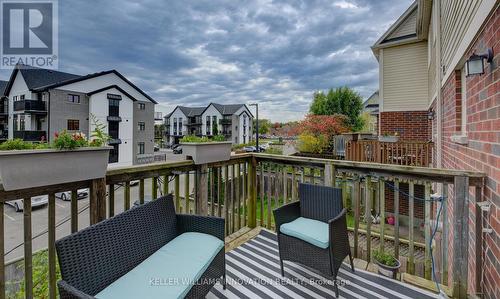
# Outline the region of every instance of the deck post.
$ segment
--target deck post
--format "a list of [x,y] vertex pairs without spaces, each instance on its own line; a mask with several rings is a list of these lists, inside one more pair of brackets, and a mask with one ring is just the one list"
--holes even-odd
[[208,164],[202,164],[197,167],[196,171],[196,175],[197,179],[195,180],[196,184],[195,190],[197,190],[195,198],[195,214],[200,215],[208,215]]
[[94,224],[106,219],[106,178],[100,178],[92,180],[90,191],[90,223]]
[[334,163],[326,163],[324,169],[324,185],[330,187],[335,187],[335,168],[333,164]]
[[454,179],[454,188],[453,219],[453,229],[454,233],[453,238],[453,267],[452,271],[453,275],[453,294],[458,298],[467,298],[468,280],[468,248],[469,228],[468,224],[469,214],[468,201],[469,203],[469,178],[466,176],[456,176]]
[[255,228],[257,220],[256,218],[257,198],[257,160],[253,156],[251,162],[247,165],[249,165],[248,174],[249,175],[248,182],[249,187],[248,212],[248,221],[247,223],[249,228]]

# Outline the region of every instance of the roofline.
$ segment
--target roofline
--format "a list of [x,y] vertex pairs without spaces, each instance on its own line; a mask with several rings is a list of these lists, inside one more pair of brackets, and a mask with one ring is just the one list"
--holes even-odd
[[[178,109],[180,109],[178,108],[182,106],[178,105],[177,105],[172,112],[171,112],[164,117],[165,118],[170,118],[171,115]],[[182,114],[186,117],[189,117],[184,113],[181,109]]]
[[14,68],[8,81],[8,83],[5,88],[3,94],[3,96],[7,97],[11,89],[16,76],[20,68],[20,65],[18,64],[16,64],[15,68]]
[[114,69],[112,70],[104,71],[87,75],[77,78],[64,81],[57,83],[44,86],[31,90],[34,91],[43,91],[59,87],[86,80],[113,73],[119,77],[148,99],[155,104],[159,104],[156,101],[135,85],[120,73]]
[[115,88],[125,95],[130,98],[134,101],[138,101],[137,99],[128,93],[120,87],[117,85],[110,85],[87,93],[88,96],[92,96],[93,95],[101,92],[104,91]]

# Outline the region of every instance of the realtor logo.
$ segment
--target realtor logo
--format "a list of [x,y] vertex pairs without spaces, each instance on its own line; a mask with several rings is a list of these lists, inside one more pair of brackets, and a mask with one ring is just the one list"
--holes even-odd
[[18,63],[31,66],[55,69],[58,67],[58,27],[57,0],[28,1],[18,0],[0,0],[0,14],[2,18],[1,27],[1,51],[0,56],[1,68],[9,69],[14,67]]

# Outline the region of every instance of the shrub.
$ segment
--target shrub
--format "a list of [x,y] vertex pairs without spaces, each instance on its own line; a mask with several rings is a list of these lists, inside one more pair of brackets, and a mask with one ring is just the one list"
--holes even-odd
[[387,266],[393,267],[397,265],[397,261],[394,256],[388,253],[377,250],[374,250],[372,253],[373,258],[379,262],[380,263]]
[[324,149],[328,147],[328,142],[327,138],[322,135],[316,136],[312,134],[306,133],[304,133],[299,136],[297,144],[298,148],[300,152],[313,153],[318,153],[318,154],[322,153]]
[[214,136],[211,138],[205,137],[207,136],[201,137],[200,137],[193,135],[185,135],[180,141],[180,142],[191,143],[198,143],[215,142],[219,142],[226,141],[225,137],[222,135],[218,135]]

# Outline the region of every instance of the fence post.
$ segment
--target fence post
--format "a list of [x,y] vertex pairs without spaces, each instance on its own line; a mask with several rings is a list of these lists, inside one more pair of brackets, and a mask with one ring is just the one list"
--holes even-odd
[[196,180],[196,185],[195,190],[198,192],[195,192],[196,196],[195,197],[195,214],[200,215],[208,215],[208,164],[202,164],[197,167],[196,172],[197,179]]
[[90,224],[94,224],[106,219],[106,178],[100,178],[92,180],[90,191]]
[[468,225],[469,213],[468,205],[469,193],[469,178],[466,176],[456,176],[454,179],[454,187],[453,218],[453,261],[453,294],[458,298],[467,298],[468,280],[468,239],[469,229]]

